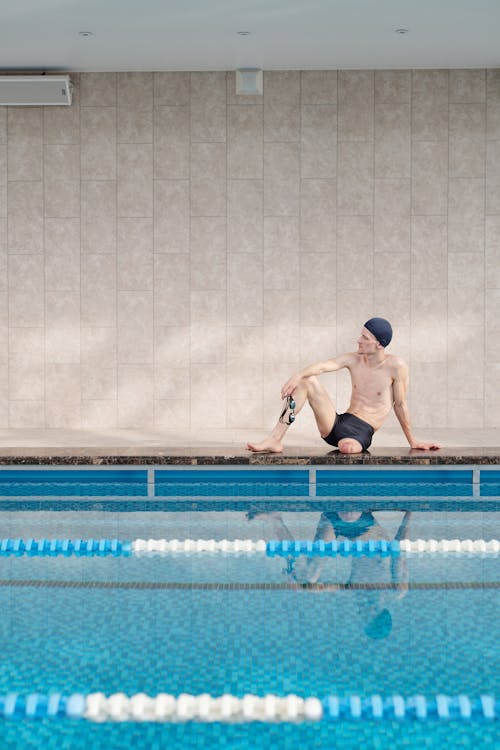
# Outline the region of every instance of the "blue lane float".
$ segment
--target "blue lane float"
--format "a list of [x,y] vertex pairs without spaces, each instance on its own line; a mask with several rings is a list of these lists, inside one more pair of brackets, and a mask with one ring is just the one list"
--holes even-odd
[[268,542],[266,551],[269,556],[305,556],[314,557],[321,556],[334,557],[338,555],[343,556],[399,556],[401,551],[400,542],[396,540],[370,540],[366,541],[358,540],[351,541],[347,540],[326,542],[322,540],[314,541],[272,541]]
[[0,556],[58,556],[112,556],[116,557],[132,555],[132,543],[128,541],[122,541],[115,539],[38,539],[29,539],[25,540],[17,538],[0,540]]
[[440,694],[428,698],[422,695],[405,696],[395,695],[385,697],[375,694],[364,697],[357,695],[340,696],[330,695],[323,698],[311,697],[304,698],[293,694],[282,696],[270,694],[263,696],[247,694],[242,697],[226,694],[215,698],[208,694],[194,695],[183,693],[177,696],[164,693],[152,696],[141,693],[130,696],[120,693],[107,696],[102,693],[63,695],[59,693],[48,694],[32,693],[25,696],[12,692],[0,696],[0,716],[7,720],[76,719],[94,722],[164,722],[179,723],[188,721],[201,722],[221,721],[226,723],[257,722],[273,723],[282,722],[315,722],[323,720],[332,722],[359,721],[489,721],[497,721],[500,711],[500,702],[492,695],[480,695],[472,698],[466,695],[451,696]]

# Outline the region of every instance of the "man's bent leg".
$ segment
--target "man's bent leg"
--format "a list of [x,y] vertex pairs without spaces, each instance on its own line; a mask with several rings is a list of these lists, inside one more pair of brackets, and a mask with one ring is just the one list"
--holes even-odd
[[352,438],[344,438],[338,441],[338,447],[340,452],[346,454],[354,454],[363,452],[363,447],[356,439]]
[[[335,421],[335,408],[328,393],[314,376],[301,382],[293,394],[293,398],[295,402],[295,416],[299,413],[307,400],[313,410],[318,428],[322,437],[329,434]],[[283,448],[282,441],[290,425],[278,421],[268,437],[259,443],[247,443],[247,449],[256,452],[282,452]]]

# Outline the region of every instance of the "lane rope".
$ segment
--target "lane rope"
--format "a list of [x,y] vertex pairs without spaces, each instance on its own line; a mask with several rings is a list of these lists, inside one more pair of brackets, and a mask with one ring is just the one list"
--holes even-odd
[[293,556],[323,557],[348,556],[389,556],[394,557],[404,554],[458,554],[488,556],[500,553],[500,540],[419,539],[415,540],[378,540],[306,541],[294,540],[272,541],[243,539],[226,540],[200,539],[136,539],[128,542],[115,539],[39,539],[4,538],[0,540],[0,556],[73,556],[110,556],[119,557],[181,553],[217,553],[236,554],[263,553],[271,557],[276,556],[288,557]]
[[423,695],[402,696],[394,695],[385,697],[375,694],[365,697],[357,695],[302,698],[294,694],[279,696],[271,694],[260,696],[249,694],[239,697],[230,694],[214,697],[208,694],[194,695],[183,693],[177,696],[165,693],[152,696],[141,693],[130,696],[120,692],[109,696],[99,692],[86,695],[74,694],[67,696],[57,693],[47,695],[35,693],[24,696],[14,693],[0,694],[0,719],[33,719],[58,718],[81,719],[93,722],[221,722],[230,723],[257,722],[274,723],[278,722],[382,720],[415,721],[436,720],[495,721],[500,715],[500,702],[492,695],[486,694],[471,698],[464,694],[451,696],[440,694],[428,698]]

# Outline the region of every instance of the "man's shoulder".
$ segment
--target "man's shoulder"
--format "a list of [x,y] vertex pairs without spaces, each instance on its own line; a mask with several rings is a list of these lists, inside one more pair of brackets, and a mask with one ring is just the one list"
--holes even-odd
[[405,372],[408,370],[408,366],[405,360],[399,356],[392,354],[388,354],[386,357],[386,361],[390,368],[395,372]]

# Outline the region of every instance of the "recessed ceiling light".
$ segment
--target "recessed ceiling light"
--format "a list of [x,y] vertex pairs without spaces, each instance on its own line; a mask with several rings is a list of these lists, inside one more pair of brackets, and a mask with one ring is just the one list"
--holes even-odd
[[397,28],[399,29],[395,29],[395,33],[402,35],[409,33],[409,29],[403,28]]
[[247,31],[238,31],[237,34],[243,36],[247,36],[251,34],[251,32]]
[[79,36],[84,37],[88,37],[93,36],[93,32],[91,31],[79,31],[78,34]]

